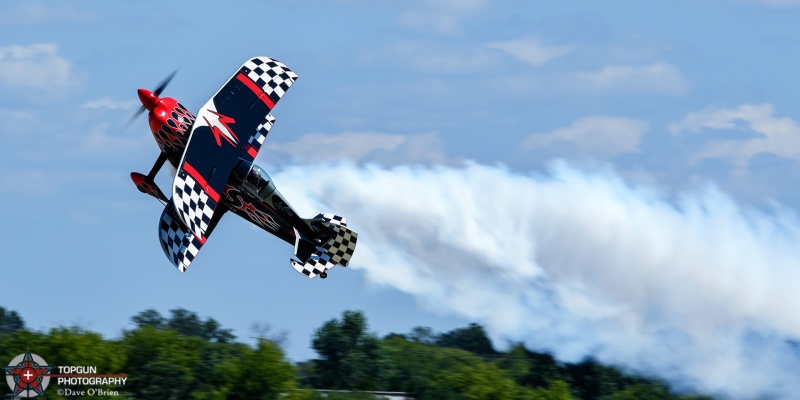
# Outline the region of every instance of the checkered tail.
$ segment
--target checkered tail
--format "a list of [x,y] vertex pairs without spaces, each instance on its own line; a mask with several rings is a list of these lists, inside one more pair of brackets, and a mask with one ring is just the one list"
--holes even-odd
[[310,278],[317,276],[336,265],[347,266],[355,250],[358,236],[357,233],[347,228],[346,224],[340,222],[344,219],[328,220],[326,224],[334,231],[334,235],[322,246],[316,246],[315,252],[304,262],[300,262],[295,260],[291,260],[291,264],[293,268],[302,274]]

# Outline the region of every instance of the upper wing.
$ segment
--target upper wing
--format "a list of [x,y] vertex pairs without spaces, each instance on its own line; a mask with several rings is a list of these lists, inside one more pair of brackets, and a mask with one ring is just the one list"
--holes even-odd
[[269,113],[297,78],[296,74],[283,64],[267,57],[256,57],[245,62],[240,68],[199,111],[173,184],[173,200],[178,216],[195,236],[204,241],[210,223],[232,171],[240,160],[252,163],[275,120]]

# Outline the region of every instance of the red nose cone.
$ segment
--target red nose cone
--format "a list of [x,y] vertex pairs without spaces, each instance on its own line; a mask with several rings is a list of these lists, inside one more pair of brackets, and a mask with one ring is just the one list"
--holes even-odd
[[148,111],[152,111],[154,107],[155,107],[159,100],[158,96],[157,96],[152,92],[148,90],[144,89],[138,89],[138,95],[142,104]]

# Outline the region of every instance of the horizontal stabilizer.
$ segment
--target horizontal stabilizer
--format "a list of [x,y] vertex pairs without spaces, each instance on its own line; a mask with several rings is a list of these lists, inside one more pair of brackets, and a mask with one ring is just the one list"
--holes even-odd
[[336,265],[348,266],[355,249],[357,240],[357,233],[347,228],[345,219],[336,215],[320,214],[311,221],[319,221],[334,233],[321,245],[316,245],[296,231],[297,239],[295,247],[295,255],[304,261],[290,260],[292,267],[302,274],[310,278],[320,275],[324,278],[328,269]]

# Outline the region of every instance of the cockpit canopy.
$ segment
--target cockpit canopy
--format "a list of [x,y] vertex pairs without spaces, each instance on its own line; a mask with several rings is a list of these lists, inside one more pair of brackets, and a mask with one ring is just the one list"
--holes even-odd
[[265,200],[276,190],[275,186],[267,172],[257,165],[253,165],[250,171],[243,182],[243,186],[263,200]]

